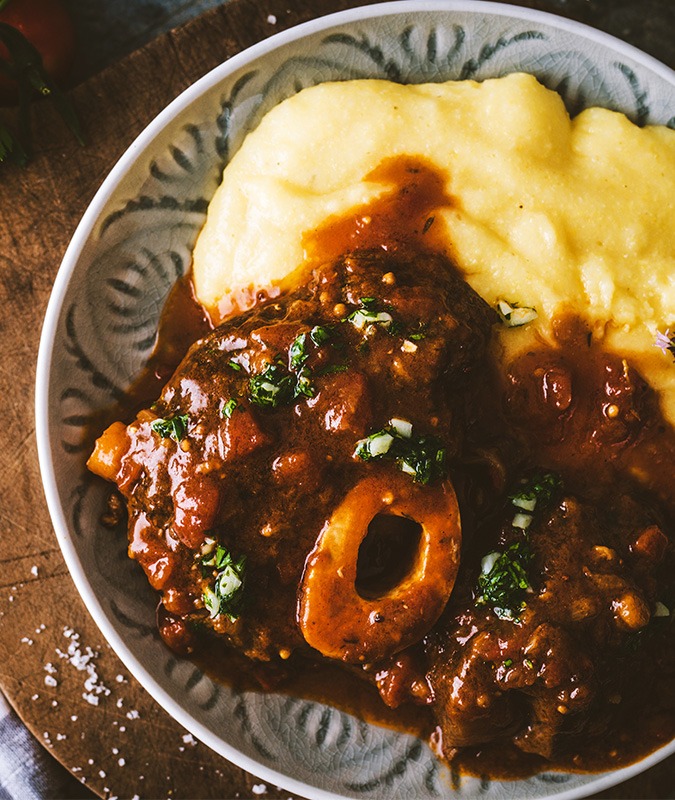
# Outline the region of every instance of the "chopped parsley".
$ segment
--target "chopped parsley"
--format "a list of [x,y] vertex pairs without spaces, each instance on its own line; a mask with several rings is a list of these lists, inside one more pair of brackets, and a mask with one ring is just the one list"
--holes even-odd
[[513,527],[526,530],[532,522],[532,517],[536,507],[540,509],[549,505],[562,488],[562,482],[559,476],[554,473],[539,473],[529,478],[522,480],[517,492],[508,497],[516,510],[512,523]]
[[417,341],[422,340],[427,336],[428,323],[419,322],[413,331],[408,334],[406,338],[413,341]]
[[262,373],[251,376],[249,380],[249,393],[251,402],[259,406],[273,409],[292,402],[294,395],[294,378],[283,366],[276,364],[269,364]]
[[413,437],[412,423],[394,417],[386,427],[357,442],[353,456],[364,461],[384,459],[394,460],[403,472],[410,475],[416,483],[426,484],[445,474],[445,449],[436,437],[430,436]]
[[478,595],[476,601],[477,605],[490,605],[500,619],[518,621],[518,615],[525,607],[525,596],[532,591],[527,571],[532,559],[532,553],[526,532],[532,522],[535,511],[540,511],[550,505],[562,488],[562,482],[559,476],[554,473],[538,473],[521,481],[516,492],[510,495],[509,499],[516,512],[511,523],[512,527],[521,538],[509,546],[504,552],[494,551],[486,555],[481,561],[481,573],[478,578]]
[[533,557],[529,545],[524,539],[512,544],[502,553],[495,551],[482,558],[481,573],[478,578],[478,587],[480,594],[476,600],[477,605],[490,605],[498,618],[506,620],[518,621],[518,615],[525,607],[524,599],[527,593],[531,591],[527,569]]
[[164,439],[170,438],[179,443],[186,435],[189,415],[177,415],[173,417],[159,418],[151,423],[151,429]]
[[231,397],[224,405],[221,411],[222,416],[229,419],[232,415],[234,411],[238,406],[239,404],[237,400]]
[[510,303],[500,298],[496,304],[496,308],[502,322],[507,327],[519,327],[529,323],[536,319],[538,316],[536,309],[532,307],[520,306],[516,303]]
[[[359,307],[342,320],[350,323],[365,336],[373,334],[379,327],[392,336],[402,336],[414,342],[425,338],[427,334],[428,323],[419,322],[411,328],[394,318],[393,313],[394,309],[377,298],[371,297],[363,297],[359,299]],[[359,348],[363,347],[363,343]]]
[[309,333],[310,338],[316,347],[320,347],[331,339],[331,332],[329,328],[322,326],[314,326]]
[[289,348],[289,365],[291,370],[295,371],[301,369],[305,364],[309,356],[308,346],[308,339],[313,343],[316,348],[320,347],[331,339],[331,332],[329,328],[321,326],[315,326],[307,333],[302,333],[297,336]]
[[343,372],[348,370],[349,366],[346,364],[333,364],[335,365],[330,365],[316,374],[321,375],[325,375]]
[[394,321],[392,316],[389,312],[369,310],[365,308],[360,308],[351,313],[346,319],[359,330],[365,330],[370,328],[371,326],[380,325],[385,328],[389,328]]
[[[309,345],[319,348],[333,337],[330,328],[315,325],[309,332],[298,334],[288,349],[288,368],[283,364],[283,358],[279,357],[277,363],[267,366],[263,372],[249,378],[249,393],[251,402],[262,407],[273,408],[290,404],[302,397],[310,398],[315,396],[315,390],[311,380],[312,371],[306,364],[310,354]],[[327,374],[327,370],[323,370],[320,374]]]
[[359,301],[360,308],[358,308],[346,317],[344,321],[351,323],[357,330],[361,331],[365,334],[369,334],[374,332],[378,326],[382,328],[394,336],[399,331],[401,327],[399,323],[395,322],[388,306],[383,309],[379,300],[373,297],[361,297]]
[[315,394],[315,390],[310,379],[310,372],[307,368],[303,368],[300,372],[297,373],[293,394],[294,399],[305,397],[312,398]]
[[202,571],[205,576],[209,576],[214,579],[203,588],[202,600],[212,619],[222,614],[226,615],[232,623],[239,618],[244,595],[246,555],[242,555],[236,561],[228,549],[218,544],[214,550],[203,557],[201,561]]
[[228,366],[232,369],[238,372],[242,371],[242,365],[233,358],[231,358],[227,363]]
[[309,357],[309,354],[307,350],[307,333],[301,333],[294,340],[289,349],[289,362],[291,370],[295,370],[301,368]]

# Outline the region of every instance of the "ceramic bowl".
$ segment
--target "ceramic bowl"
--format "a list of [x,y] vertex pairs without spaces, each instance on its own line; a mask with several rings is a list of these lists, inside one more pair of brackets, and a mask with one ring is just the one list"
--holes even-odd
[[494,78],[516,70],[534,73],[547,86],[560,92],[572,114],[591,104],[622,111],[637,123],[674,124],[675,72],[620,41],[582,25],[545,14],[501,4],[410,0],[345,11],[278,34],[223,63],[179,96],[140,135],[110,173],[85,214],[63,259],[47,312],[39,356],[37,386],[37,435],[42,476],[53,523],[70,572],[92,616],[122,661],[159,704],[195,736],[228,759],[268,781],[310,798],[353,797],[373,799],[482,797],[488,800],[580,797],[626,779],[675,751],[675,742],[634,766],[598,775],[543,773],[519,782],[488,781],[453,775],[418,738],[375,727],[321,704],[274,694],[238,693],[214,682],[190,662],[176,659],[157,637],[155,621],[156,598],[138,566],[126,557],[126,535],[113,536],[98,524],[106,489],[86,472],[81,425],[94,412],[119,399],[152,350],[159,312],[173,282],[190,267],[192,247],[225,164],[267,110],[304,87],[328,80],[375,77],[407,82]]

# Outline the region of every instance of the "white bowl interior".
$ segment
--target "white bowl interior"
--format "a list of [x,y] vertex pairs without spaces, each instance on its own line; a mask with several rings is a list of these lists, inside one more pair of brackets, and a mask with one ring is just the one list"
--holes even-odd
[[128,668],[161,705],[197,737],[229,759],[269,781],[310,797],[413,798],[463,797],[510,798],[579,797],[619,781],[675,751],[673,743],[631,768],[593,776],[545,773],[521,782],[486,781],[454,775],[436,760],[427,746],[413,737],[374,727],[320,704],[273,694],[238,693],[214,682],[189,662],[176,659],[159,641],[155,624],[156,598],[138,566],[126,557],[126,533],[113,536],[98,523],[106,488],[84,468],[83,427],[91,414],[118,399],[151,352],[160,309],[175,278],[189,269],[192,247],[224,165],[268,108],[303,88],[323,81],[373,77],[412,82],[494,77],[518,70],[534,73],[544,84],[560,92],[572,114],[592,104],[621,110],[638,123],[675,124],[673,109],[675,78],[671,71],[627,45],[576,23],[510,6],[476,2],[422,2],[408,1],[346,11],[280,34],[235,57],[204,77],[177,99],[146,129],[117,164],[87,211],[64,258],[47,312],[38,365],[37,434],[44,485],[56,532],[76,585],[99,627]]

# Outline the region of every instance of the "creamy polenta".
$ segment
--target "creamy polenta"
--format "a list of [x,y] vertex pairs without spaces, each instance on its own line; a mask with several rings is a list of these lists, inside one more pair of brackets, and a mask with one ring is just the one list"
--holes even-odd
[[274,108],[250,135],[225,171],[194,252],[194,278],[197,297],[217,321],[251,302],[257,290],[282,290],[297,283],[307,265],[306,238],[328,218],[378,198],[391,187],[366,178],[385,158],[413,154],[427,159],[447,176],[447,192],[454,202],[434,214],[449,254],[475,290],[492,305],[501,299],[537,309],[538,319],[520,331],[506,330],[501,338],[505,348],[519,348],[535,333],[546,337],[552,317],[566,310],[584,317],[607,346],[631,358],[661,395],[666,416],[675,423],[675,367],[670,356],[653,347],[656,334],[675,323],[675,132],[663,127],[638,128],[621,114],[598,108],[588,109],[571,120],[560,97],[526,74],[513,74],[501,79],[406,86],[373,80],[326,83],[303,91]]

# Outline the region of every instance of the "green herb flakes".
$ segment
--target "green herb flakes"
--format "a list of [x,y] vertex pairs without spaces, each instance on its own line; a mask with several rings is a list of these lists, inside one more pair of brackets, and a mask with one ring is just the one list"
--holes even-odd
[[315,374],[317,374],[322,376],[337,373],[344,372],[348,370],[349,366],[345,364],[334,364],[327,367]]
[[179,443],[187,434],[188,415],[177,415],[173,417],[161,418],[156,420],[151,423],[151,429],[162,438],[166,439],[170,438]]
[[357,442],[353,456],[365,461],[387,458],[396,461],[399,469],[413,478],[416,483],[427,484],[445,474],[445,450],[437,439],[432,436],[414,437],[411,422],[394,417],[386,427]]
[[309,333],[310,338],[316,347],[320,347],[331,339],[331,332],[329,328],[321,326],[314,326]]
[[428,331],[428,323],[418,322],[416,326],[411,330],[407,336],[408,339],[412,341],[419,341],[425,339]]
[[292,376],[283,366],[276,364],[269,364],[263,372],[249,378],[249,394],[251,402],[261,407],[274,409],[280,406],[292,402],[294,395],[294,380]]
[[[282,355],[277,356],[274,364],[270,365],[261,373],[249,378],[249,393],[251,402],[259,406],[271,408],[292,404],[296,400],[303,397],[310,398],[314,397],[316,392],[312,382],[312,371],[306,363],[310,355],[310,345],[319,348],[329,341],[332,336],[330,328],[322,326],[314,326],[308,333],[304,332],[297,335],[288,349],[288,368]],[[329,368],[317,374],[327,374]]]
[[526,530],[531,523],[535,509],[541,510],[549,505],[562,488],[562,482],[559,476],[554,473],[540,473],[522,481],[517,492],[513,493],[509,498],[516,511],[512,521],[512,527]]
[[293,394],[294,399],[302,397],[311,398],[315,396],[315,389],[311,382],[309,370],[303,369],[301,372],[297,373]]
[[538,316],[536,309],[532,307],[519,306],[517,303],[510,303],[502,299],[497,301],[496,309],[503,324],[507,327],[519,327],[534,321]]
[[359,330],[366,330],[372,326],[379,325],[385,328],[391,327],[393,320],[392,315],[387,312],[378,312],[361,308],[351,313],[347,319],[355,327]]
[[527,570],[533,557],[527,541],[518,541],[508,547],[503,553],[495,551],[482,558],[481,573],[478,578],[478,589],[480,593],[476,600],[477,605],[490,605],[499,619],[518,621],[518,615],[525,607],[524,599],[527,593],[531,591]]
[[309,355],[307,351],[307,333],[302,333],[297,336],[289,348],[289,362],[291,370],[295,370],[301,368],[306,361]]
[[559,476],[554,473],[538,473],[521,481],[516,492],[510,495],[509,499],[515,510],[511,525],[521,538],[507,548],[504,552],[494,551],[488,554],[482,559],[480,575],[478,579],[478,596],[475,602],[479,605],[490,605],[500,619],[518,621],[518,615],[525,606],[525,596],[532,591],[527,572],[532,559],[532,554],[526,532],[532,523],[535,514],[550,505],[562,489],[562,482]]
[[246,556],[241,556],[235,560],[228,549],[219,544],[214,550],[203,557],[201,561],[203,575],[209,579],[203,588],[202,600],[212,619],[222,614],[226,616],[233,622],[239,618],[244,595]]
[[221,411],[222,417],[229,419],[239,404],[237,400],[231,397],[224,405]]

